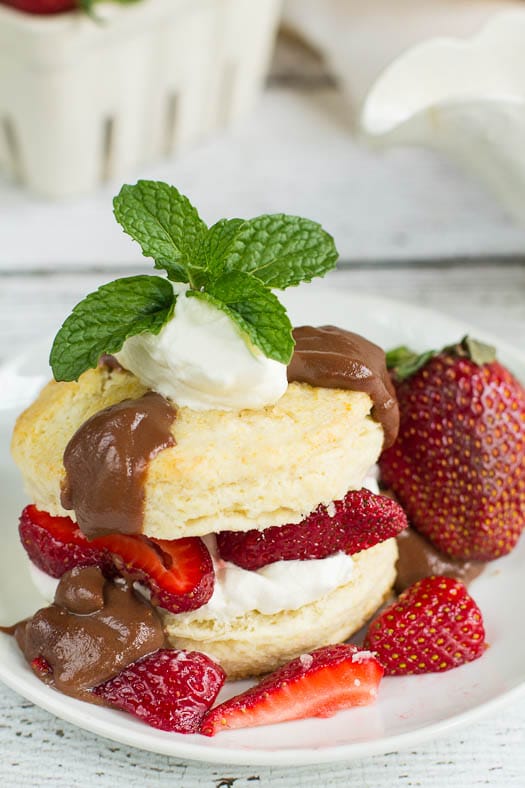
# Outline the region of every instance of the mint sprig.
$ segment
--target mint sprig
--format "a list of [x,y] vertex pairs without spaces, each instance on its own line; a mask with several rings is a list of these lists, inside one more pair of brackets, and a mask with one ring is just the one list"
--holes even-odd
[[[114,200],[115,217],[126,233],[139,243],[145,256],[153,258],[155,267],[165,271],[169,280],[187,285],[186,297],[195,297],[212,304],[229,316],[247,342],[270,358],[285,364],[289,362],[293,351],[292,327],[285,310],[271,289],[287,288],[323,275],[335,266],[338,255],[332,237],[315,222],[300,217],[281,214],[259,216],[253,219],[223,219],[208,228],[188,199],[175,188],[164,183],[143,180],[133,186],[125,185]],[[85,370],[96,365],[101,354],[118,352],[128,337],[148,331],[157,334],[173,313],[175,298],[172,286],[162,277],[139,276],[114,281],[88,296],[73,311],[57,334],[50,359],[56,380],[75,380]]]

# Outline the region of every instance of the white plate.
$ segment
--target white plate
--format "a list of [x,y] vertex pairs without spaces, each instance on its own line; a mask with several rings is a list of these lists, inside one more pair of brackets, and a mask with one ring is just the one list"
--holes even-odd
[[[366,708],[348,710],[326,720],[314,719],[225,733],[210,739],[196,735],[188,736],[155,731],[124,714],[76,701],[49,689],[32,675],[11,637],[0,635],[0,679],[26,698],[62,718],[115,741],[180,758],[232,764],[292,765],[346,760],[417,744],[462,723],[469,722],[525,689],[525,639],[516,635],[515,612],[525,606],[525,540],[510,555],[490,565],[470,588],[484,614],[490,648],[480,660],[444,674],[384,679],[377,704]],[[32,589],[16,530],[17,517],[26,501],[18,473],[9,456],[9,437],[16,414],[34,395],[35,390],[47,376],[46,349],[41,346],[0,369],[0,482],[3,540],[0,555],[0,622],[7,624],[33,612],[42,602]],[[286,299],[294,324],[331,322],[358,331],[387,347],[406,342],[418,349],[442,346],[459,338],[469,327],[435,312],[367,296],[339,296],[332,290],[305,289],[291,293]],[[500,358],[525,381],[525,355],[497,341]],[[234,694],[248,684],[227,685],[222,697]],[[476,331],[478,338],[491,340],[484,332]]]

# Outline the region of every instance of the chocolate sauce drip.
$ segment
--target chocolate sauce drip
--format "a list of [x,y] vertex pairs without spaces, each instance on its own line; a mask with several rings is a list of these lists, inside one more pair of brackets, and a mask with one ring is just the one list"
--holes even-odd
[[64,453],[64,464],[66,471],[66,481],[62,491],[61,502],[65,509],[74,510],[79,527],[88,538],[117,533],[132,534],[142,533],[145,494],[144,489],[148,463],[161,451],[176,444],[170,430],[177,413],[167,400],[158,394],[149,391],[139,399],[123,401],[95,414],[80,427],[68,443]]
[[346,389],[365,392],[371,397],[373,403],[372,416],[382,425],[384,433],[384,448],[388,448],[394,443],[399,427],[399,411],[395,391],[386,367],[385,354],[381,348],[357,334],[332,326],[324,326],[317,328],[308,326],[294,328],[293,335],[296,342],[294,353],[288,368],[288,382],[303,382],[317,387]]
[[105,579],[98,567],[78,568],[65,572],[58,586],[54,604],[40,610],[32,617],[16,626],[15,635],[19,645],[29,663],[38,658],[46,660],[50,669],[48,673],[35,669],[35,673],[44,681],[69,696],[97,703],[102,701],[91,693],[92,688],[114,676],[131,664],[166,645],[160,617],[152,605],[138,594],[126,583],[119,584]]
[[96,567],[87,568],[83,571],[70,571],[67,578],[57,586],[55,594],[55,604],[77,615],[90,615],[102,610],[105,605],[104,595],[105,581],[101,571]]
[[124,369],[115,356],[108,354],[103,354],[100,358],[98,363],[99,367],[105,367],[112,371],[118,370],[119,371],[125,370]]
[[7,635],[14,636],[18,625],[14,625],[10,626],[0,626],[0,632]]
[[435,548],[427,539],[412,528],[407,528],[396,537],[399,551],[399,556],[396,568],[397,574],[395,589],[398,594],[422,578],[432,575],[443,575],[457,579],[467,585],[471,582],[483,571],[485,564],[479,561],[467,561],[455,560],[446,556]]

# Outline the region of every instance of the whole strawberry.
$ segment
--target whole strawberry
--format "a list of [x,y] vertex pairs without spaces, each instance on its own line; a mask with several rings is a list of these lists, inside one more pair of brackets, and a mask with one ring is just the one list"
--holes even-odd
[[431,540],[438,549],[452,557],[468,560],[492,560],[510,552],[517,542],[525,524],[525,388],[495,358],[495,350],[466,337],[459,344],[435,354],[431,352],[418,357],[403,347],[388,354],[400,408],[400,428],[396,443],[382,454],[380,461],[382,481],[392,489],[405,510],[412,525]]
[[432,576],[420,580],[404,592],[399,599],[381,613],[371,624],[364,641],[364,648],[372,650],[385,670],[385,675],[403,675],[446,671],[478,658],[483,654],[486,648],[485,635],[481,612],[463,584],[456,580],[445,576]]

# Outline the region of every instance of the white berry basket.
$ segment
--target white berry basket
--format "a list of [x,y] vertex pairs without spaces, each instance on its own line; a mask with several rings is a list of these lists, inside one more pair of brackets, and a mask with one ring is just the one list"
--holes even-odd
[[177,151],[236,119],[252,107],[266,74],[280,11],[280,0],[142,0],[132,5],[97,4],[98,23],[78,11],[50,17],[26,15],[0,5],[0,169],[41,195],[57,198],[90,191],[109,178],[125,177],[139,164]]

